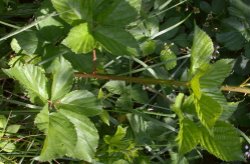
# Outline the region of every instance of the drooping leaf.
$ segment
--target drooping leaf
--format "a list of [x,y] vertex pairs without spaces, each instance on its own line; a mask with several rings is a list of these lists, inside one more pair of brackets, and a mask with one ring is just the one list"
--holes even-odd
[[53,80],[51,90],[51,101],[55,101],[61,98],[65,95],[71,90],[73,82],[74,75],[73,74],[73,69],[70,63],[61,56],[57,58],[56,58],[52,64],[52,72]]
[[200,129],[202,130],[202,135],[200,139],[201,141],[201,146],[203,147],[209,152],[222,160],[227,161],[231,161],[244,160],[243,155],[241,149],[240,138],[237,133],[236,129],[230,124],[225,122],[219,121],[215,124],[213,131],[213,136],[211,136],[209,132],[204,128]]
[[191,49],[191,73],[194,74],[202,65],[207,64],[209,63],[210,59],[211,56],[214,50],[213,43],[210,37],[202,30],[196,25],[195,28],[194,34],[193,45]]
[[222,59],[211,65],[208,68],[204,75],[200,78],[200,82],[201,88],[219,88],[219,87],[225,79],[230,73],[233,67],[233,60],[229,59]]
[[136,17],[137,16],[137,12],[135,8],[132,5],[135,3],[133,2],[139,3],[133,0],[131,5],[131,0],[109,0],[108,2],[106,1],[103,2],[107,4],[108,5],[99,5],[103,7],[96,10],[100,12],[99,13],[97,16],[96,21],[103,25],[119,26],[123,27],[123,26],[128,24],[133,21]]
[[89,30],[88,25],[87,23],[83,23],[77,26],[74,26],[70,31],[68,35],[63,42],[63,44],[64,44],[68,47],[74,52],[78,54],[81,53],[87,53],[91,51],[95,48],[96,45],[95,40],[92,35],[90,31]]
[[220,116],[222,112],[222,109],[219,103],[212,98],[204,94],[203,93],[200,99],[195,101],[196,111],[199,118],[201,122],[204,126],[208,128],[212,128]]
[[38,101],[40,102],[42,101],[43,103],[47,102],[48,98],[47,80],[45,76],[44,71],[40,67],[29,64],[25,64],[27,65],[17,65],[9,69],[4,69],[3,71],[9,76],[19,81],[22,85],[27,90],[32,102]]
[[74,124],[70,122],[68,118],[66,118],[63,114],[59,113],[53,113],[49,115],[49,120],[46,139],[45,139],[42,151],[39,157],[36,158],[37,160],[42,161],[50,161],[54,159],[62,157],[72,152],[74,149],[76,145],[78,139],[77,137],[77,133]]
[[102,112],[101,108],[102,109],[100,102],[98,100],[95,95],[94,95],[90,92],[86,90],[76,90],[71,92],[66,95],[57,103],[55,105],[56,108],[61,109],[68,110],[76,113],[79,114],[87,116],[92,116],[100,114]]
[[60,110],[61,115],[62,114],[70,120],[70,122],[74,124],[75,129],[77,136],[77,141],[75,145],[74,149],[67,153],[67,155],[73,158],[75,158],[83,160],[90,162],[92,162],[94,158],[95,153],[98,145],[99,136],[97,130],[94,125],[90,120],[90,119],[85,116],[77,114],[74,112],[67,110]]
[[138,55],[139,46],[137,42],[133,36],[128,32],[125,30],[121,28],[113,27],[106,27],[98,26],[100,27],[96,28],[93,34],[95,38],[103,47],[109,51],[114,55],[131,55],[135,56]]
[[180,127],[177,138],[176,138],[179,148],[179,152],[182,154],[184,154],[190,151],[195,148],[198,143],[199,143],[200,139],[200,132],[196,124],[187,118],[184,118],[184,119],[180,121]]
[[94,1],[92,0],[56,0],[52,0],[52,3],[54,7],[57,11],[62,19],[63,19],[70,24],[71,24],[75,21],[80,20],[91,22],[93,18],[93,9]]

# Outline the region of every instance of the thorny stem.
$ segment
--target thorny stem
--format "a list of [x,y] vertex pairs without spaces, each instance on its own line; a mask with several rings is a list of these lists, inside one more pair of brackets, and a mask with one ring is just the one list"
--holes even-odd
[[[143,78],[131,77],[124,76],[106,75],[89,74],[77,72],[75,75],[76,77],[87,78],[93,78],[107,80],[112,80],[125,81],[131,83],[150,84],[160,84],[174,86],[182,86],[189,87],[190,83],[185,81],[168,80],[162,79]],[[250,94],[250,89],[245,87],[237,86],[222,86],[220,89],[223,91],[237,92],[241,93]]]

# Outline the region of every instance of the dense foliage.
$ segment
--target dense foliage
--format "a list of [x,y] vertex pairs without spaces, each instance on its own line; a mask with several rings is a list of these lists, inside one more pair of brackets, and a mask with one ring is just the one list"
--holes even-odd
[[72,163],[103,163],[107,164],[148,163],[181,163],[246,162],[250,156],[248,130],[250,125],[249,104],[250,44],[250,3],[246,0],[99,0],[46,0],[34,1],[0,0],[0,46],[1,68],[0,77],[1,81],[0,142],[0,162],[5,163],[33,163],[39,162]]

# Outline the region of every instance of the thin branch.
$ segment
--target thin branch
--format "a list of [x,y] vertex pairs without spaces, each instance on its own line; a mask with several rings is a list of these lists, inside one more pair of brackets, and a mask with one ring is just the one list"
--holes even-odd
[[75,74],[76,77],[89,78],[93,78],[107,80],[113,80],[124,81],[132,83],[149,84],[161,84],[177,86],[187,86],[190,84],[187,82],[171,80],[157,79],[147,78],[131,77],[123,76],[107,75],[103,75],[91,74],[79,73],[80,72],[76,73]]
[[[105,80],[112,80],[125,81],[131,83],[150,84],[161,84],[171,86],[183,86],[187,87],[189,86],[189,82],[183,81],[170,80],[160,79],[145,78],[135,77],[120,76],[112,75],[105,75],[89,74],[77,72],[75,75],[76,77],[87,78],[93,78]],[[246,94],[250,94],[250,89],[245,87],[235,86],[222,86],[220,90],[223,91],[237,92]]]

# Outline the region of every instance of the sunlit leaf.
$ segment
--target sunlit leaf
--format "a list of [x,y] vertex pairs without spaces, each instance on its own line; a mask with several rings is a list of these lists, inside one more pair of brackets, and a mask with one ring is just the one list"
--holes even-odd
[[196,25],[195,28],[193,43],[193,45],[191,49],[191,70],[192,74],[196,74],[195,73],[202,65],[207,64],[209,63],[210,59],[211,56],[214,50],[213,43],[210,37],[202,30]]
[[200,99],[195,101],[196,109],[197,114],[200,120],[205,127],[209,128],[213,127],[215,123],[218,119],[220,116],[222,112],[222,109],[219,103],[212,98],[204,94],[203,93]]
[[73,82],[74,75],[73,74],[73,69],[70,63],[61,56],[57,58],[56,58],[52,64],[52,72],[53,80],[51,90],[51,100],[54,101],[58,100],[58,99],[63,97],[65,95],[71,90]]
[[102,112],[101,108],[102,109],[100,102],[95,95],[94,96],[91,92],[84,90],[77,90],[73,91],[64,96],[59,102],[55,104],[56,108],[71,111],[76,113],[79,114],[87,116],[92,116],[100,114]]
[[160,58],[162,62],[166,62],[166,64],[164,64],[164,65],[166,69],[166,70],[170,70],[174,68],[177,64],[177,60],[175,59],[177,59],[176,54],[169,48],[167,48],[161,51],[161,53]]
[[43,103],[47,102],[48,98],[47,80],[44,73],[44,70],[37,66],[31,65],[32,64],[27,64],[25,65],[19,65],[12,67],[13,68],[3,70],[6,74],[15,79],[19,81],[19,83],[21,83],[28,92],[29,96],[33,102],[40,101],[38,102],[42,101]]
[[229,77],[230,72],[232,71],[233,65],[233,60],[229,59],[222,59],[211,65],[208,68],[204,75],[200,78],[200,82],[201,88],[219,88],[219,87],[223,82],[228,75]]
[[184,118],[184,119],[180,121],[180,127],[177,138],[176,138],[179,148],[179,152],[183,154],[184,154],[190,151],[195,148],[198,143],[199,143],[200,139],[200,132],[196,124],[190,120],[186,118]]
[[78,54],[81,53],[87,53],[91,51],[95,48],[96,45],[95,40],[92,35],[90,31],[89,32],[88,24],[86,23],[82,23],[82,24],[75,26],[71,29],[68,35],[63,42],[63,44],[64,44],[68,47],[74,52]]
[[200,138],[201,142],[201,146],[203,147],[209,152],[222,160],[227,161],[231,161],[244,160],[242,151],[241,150],[240,138],[235,128],[230,124],[225,122],[219,121],[215,124],[213,131],[213,135],[209,135],[211,134],[205,129],[207,128],[202,128],[202,137]]

